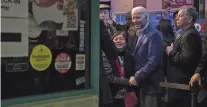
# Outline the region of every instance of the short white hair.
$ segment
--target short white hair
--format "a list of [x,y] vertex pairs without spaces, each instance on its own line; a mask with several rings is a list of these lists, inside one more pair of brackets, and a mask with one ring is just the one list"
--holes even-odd
[[198,13],[195,7],[189,6],[182,6],[182,8],[181,6],[179,10],[182,10],[187,13],[185,14],[189,16],[187,17],[192,17],[192,22],[195,23],[198,17]]
[[132,14],[135,12],[139,12],[144,14],[148,19],[149,21],[149,12],[148,14],[147,9],[141,6],[137,6],[139,7],[134,7],[132,10]]

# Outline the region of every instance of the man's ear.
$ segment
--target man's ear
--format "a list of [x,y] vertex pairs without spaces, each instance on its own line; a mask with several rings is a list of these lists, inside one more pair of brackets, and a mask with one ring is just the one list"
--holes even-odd
[[193,17],[189,16],[191,17],[188,17],[188,23],[191,23],[193,21]]

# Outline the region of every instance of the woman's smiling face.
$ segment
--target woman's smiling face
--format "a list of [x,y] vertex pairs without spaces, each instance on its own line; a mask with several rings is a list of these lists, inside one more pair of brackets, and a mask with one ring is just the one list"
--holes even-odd
[[122,33],[113,38],[113,40],[115,44],[115,45],[117,48],[121,48],[125,47],[126,43],[126,41]]

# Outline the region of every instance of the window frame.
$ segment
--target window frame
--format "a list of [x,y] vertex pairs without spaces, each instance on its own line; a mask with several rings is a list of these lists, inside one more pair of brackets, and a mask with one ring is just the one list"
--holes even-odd
[[[91,31],[90,36],[91,34],[90,42],[91,40],[91,46],[90,55],[94,57],[90,57],[90,66],[91,70],[90,77],[91,88],[89,89],[73,91],[69,91],[63,92],[52,93],[41,95],[36,95],[24,97],[14,98],[12,99],[2,100],[2,107],[8,106],[12,106],[17,105],[28,103],[40,102],[49,100],[63,98],[76,96],[85,95],[94,95],[98,97],[99,91],[99,72],[96,72],[100,70],[100,64],[96,62],[100,62],[100,40],[100,29],[96,26],[100,26],[99,19],[99,18],[95,16],[98,16],[99,12],[99,0],[91,0],[90,4],[91,4],[90,12],[91,16],[90,14],[91,22],[90,20],[91,26]],[[78,4],[79,3],[81,2],[78,0]]]
[[[125,20],[125,16],[127,12],[114,12],[113,15],[115,18],[112,19],[115,19],[115,22],[121,24],[122,25],[126,24],[126,21],[123,21],[122,20],[123,17],[123,20]],[[120,17],[118,22],[117,20],[117,15]]]

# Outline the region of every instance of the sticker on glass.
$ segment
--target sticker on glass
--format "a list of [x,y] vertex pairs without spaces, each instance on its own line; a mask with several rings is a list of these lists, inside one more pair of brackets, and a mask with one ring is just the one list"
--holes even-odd
[[85,70],[85,54],[77,54],[76,57],[76,70]]
[[43,45],[38,45],[34,47],[30,56],[30,63],[32,67],[33,68],[38,71],[43,71],[47,69],[50,65],[52,60],[52,54],[50,50],[47,46]]
[[53,65],[55,65],[55,69],[60,73],[65,73],[69,71],[71,67],[72,62],[71,61],[71,56],[70,58],[69,54],[65,53],[61,53],[59,54],[58,54],[55,60],[55,64]]

